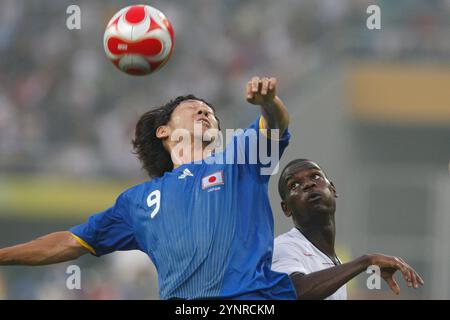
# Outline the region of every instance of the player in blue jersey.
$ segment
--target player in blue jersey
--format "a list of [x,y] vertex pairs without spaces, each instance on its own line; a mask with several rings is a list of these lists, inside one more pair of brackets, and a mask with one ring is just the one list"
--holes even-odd
[[[276,79],[253,77],[246,85],[247,102],[260,106],[262,115],[248,128],[242,132],[234,134],[223,149],[208,151],[209,146],[218,146],[220,140],[215,129],[219,129],[219,122],[211,105],[193,96],[179,97],[163,106],[145,113],[138,122],[133,143],[135,151],[148,174],[153,179],[124,191],[112,207],[89,218],[87,222],[64,232],[53,233],[28,243],[0,250],[0,264],[43,265],[76,259],[88,252],[98,257],[119,250],[141,250],[149,256],[157,268],[161,299],[191,299],[214,298],[249,299],[296,299],[295,290],[287,274],[271,271],[274,227],[268,195],[268,183],[270,175],[291,138],[287,129],[289,118],[287,110],[276,94]],[[275,129],[279,131],[268,131],[264,129]]]

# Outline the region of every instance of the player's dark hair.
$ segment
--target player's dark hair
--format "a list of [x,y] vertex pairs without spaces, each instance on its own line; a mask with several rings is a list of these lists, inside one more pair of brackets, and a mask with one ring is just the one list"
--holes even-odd
[[278,183],[278,191],[280,196],[282,200],[284,200],[286,195],[285,190],[285,182],[284,175],[286,170],[293,165],[304,162],[309,162],[312,160],[306,159],[295,159],[290,162],[285,166],[280,175],[280,177]]
[[180,103],[187,100],[195,100],[204,102],[215,111],[215,108],[209,103],[191,94],[184,96],[180,96],[170,101],[164,105],[153,109],[143,114],[138,121],[135,130],[135,137],[132,141],[134,152],[138,157],[142,164],[143,168],[151,178],[163,176],[164,173],[173,170],[173,163],[169,152],[164,147],[161,139],[159,139],[156,135],[157,128],[168,123],[173,112]]

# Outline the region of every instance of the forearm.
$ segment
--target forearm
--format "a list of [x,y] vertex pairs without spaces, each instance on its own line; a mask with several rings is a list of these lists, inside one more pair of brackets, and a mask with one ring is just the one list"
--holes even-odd
[[347,263],[327,269],[305,275],[295,275],[291,278],[294,284],[297,294],[298,299],[304,300],[319,299],[324,299],[331,295],[353,278],[365,270],[370,264],[370,260],[369,256],[364,256]]
[[29,266],[45,265],[57,263],[73,260],[83,255],[88,252],[71,236],[70,232],[65,231],[49,234],[29,242],[6,248],[0,250],[0,265],[31,265]]
[[289,114],[287,109],[282,101],[279,97],[275,96],[273,102],[261,106],[261,110],[264,124],[267,129],[280,129],[280,137],[287,128],[289,124]]

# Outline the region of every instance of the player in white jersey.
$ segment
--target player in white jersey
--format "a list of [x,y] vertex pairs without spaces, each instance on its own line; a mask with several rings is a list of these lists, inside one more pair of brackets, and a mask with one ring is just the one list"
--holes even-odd
[[401,272],[408,286],[416,288],[425,283],[416,271],[400,258],[378,254],[366,254],[352,261],[342,264],[336,254],[335,249],[335,214],[337,193],[334,185],[316,163],[305,159],[297,159],[289,163],[284,169],[280,177],[278,187],[282,199],[281,206],[286,216],[292,218],[295,227],[287,233],[281,235],[275,239],[272,270],[289,274],[296,290],[298,299],[322,299],[343,300],[347,299],[346,286],[347,282],[373,265],[378,266],[382,277],[396,294],[400,294],[400,289],[393,276],[397,270]]

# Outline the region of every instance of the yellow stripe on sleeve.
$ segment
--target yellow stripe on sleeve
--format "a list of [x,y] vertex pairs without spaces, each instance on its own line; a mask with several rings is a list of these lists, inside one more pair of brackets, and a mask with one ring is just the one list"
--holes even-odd
[[278,139],[272,138],[271,137],[270,133],[270,129],[265,126],[265,123],[263,119],[263,118],[262,114],[260,117],[259,124],[259,129],[260,133],[266,137],[268,139],[278,141],[280,140],[281,136],[278,137]]
[[268,136],[268,131],[264,124],[263,117],[261,114],[259,122],[259,127],[260,133],[264,135],[266,138],[270,138]]
[[94,249],[87,243],[82,239],[75,235],[76,234],[71,233],[71,234],[78,242],[78,243],[91,252],[92,254],[96,255],[96,253]]

